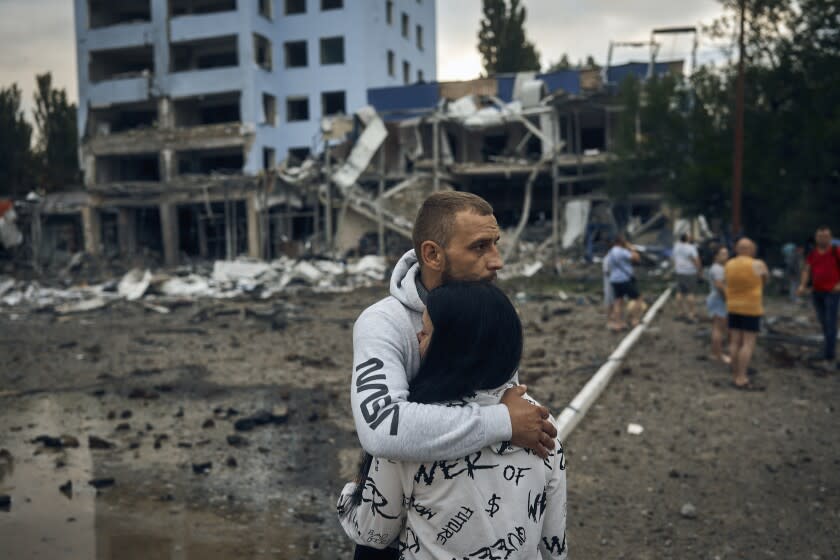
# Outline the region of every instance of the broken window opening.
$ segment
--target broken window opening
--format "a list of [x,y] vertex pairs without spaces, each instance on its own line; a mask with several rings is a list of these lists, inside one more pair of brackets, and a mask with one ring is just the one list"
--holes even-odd
[[401,18],[401,32],[403,37],[407,39],[409,38],[409,33],[410,23],[408,14],[402,11]]
[[115,2],[108,0],[88,0],[88,28],[94,29],[116,25],[136,23],[147,23],[151,21],[151,0],[126,0],[119,2]]
[[272,0],[259,0],[259,4],[258,8],[259,14],[269,20],[273,20],[273,13]]
[[308,121],[309,119],[309,102],[308,97],[290,97],[286,99],[287,111],[287,122]]
[[180,72],[227,67],[235,67],[239,65],[237,39],[235,35],[221,37],[174,44],[171,45],[171,72]]
[[276,165],[276,149],[268,147],[263,147],[263,169],[268,170],[273,169]]
[[395,56],[394,51],[388,49],[387,54],[387,68],[389,76],[394,77],[395,75]]
[[314,208],[306,206],[297,207],[289,204],[281,204],[272,207],[269,211],[270,258],[277,258],[284,255],[294,258],[301,256],[305,249],[302,243],[314,234]]
[[417,73],[417,80],[419,83],[423,83],[424,81],[424,74],[423,70],[418,70]]
[[386,22],[389,26],[393,23],[393,11],[394,5],[393,0],[386,0]]
[[[207,204],[191,204],[178,206],[178,215],[180,251],[189,256],[217,260],[227,258],[227,229],[225,219],[225,202],[211,202]],[[232,232],[235,240],[234,255],[239,255],[247,253],[247,218],[246,203],[241,200],[229,200],[228,215],[233,222]]]
[[422,51],[424,50],[423,29],[421,25],[416,25],[416,43],[419,50]]
[[276,122],[277,106],[276,97],[270,94],[264,93],[263,96],[263,113],[264,119],[263,123],[268,125],[275,126]]
[[143,103],[114,105],[106,108],[96,109],[91,109],[88,124],[87,134],[91,136],[99,136],[131,130],[155,127],[158,118],[157,105],[153,101]]
[[305,161],[310,155],[311,151],[309,147],[295,147],[293,148],[289,148],[288,153],[288,162],[290,166],[295,166],[299,165]]
[[231,92],[214,95],[209,95],[178,99],[173,102],[176,127],[186,127],[241,122],[240,105],[240,92]]
[[254,51],[256,64],[263,69],[270,72],[272,69],[272,44],[268,39],[261,35],[254,33]]
[[321,11],[335,10],[343,8],[343,0],[321,0]]
[[346,114],[346,93],[343,91],[336,91],[334,92],[326,92],[322,93],[322,116],[330,116],[340,114]]
[[322,65],[344,64],[345,60],[344,53],[344,37],[330,37],[320,39],[320,60]]
[[237,7],[237,0],[170,0],[170,16],[195,15],[232,11],[236,11]]
[[306,13],[306,0],[285,0],[285,9],[284,11],[285,15],[289,15],[302,14]]
[[182,175],[195,174],[207,175],[213,173],[230,174],[241,173],[244,165],[244,155],[241,149],[234,148],[232,149],[204,150],[197,150],[181,151],[176,153],[178,173]]
[[285,65],[286,68],[300,68],[308,66],[308,55],[307,40],[288,42],[284,43]]
[[153,182],[160,181],[160,165],[158,154],[144,154],[113,156],[99,156],[96,161],[96,183],[103,184],[118,182]]
[[410,84],[411,80],[410,79],[410,63],[407,61],[403,61],[403,81],[405,85]]
[[147,73],[153,73],[154,63],[153,48],[149,47],[143,47],[90,52],[89,77],[93,83],[104,81],[139,77]]

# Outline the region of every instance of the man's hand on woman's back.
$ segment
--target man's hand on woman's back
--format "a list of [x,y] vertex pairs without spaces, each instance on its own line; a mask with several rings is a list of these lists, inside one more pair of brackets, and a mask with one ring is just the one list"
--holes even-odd
[[549,420],[549,410],[545,407],[532,404],[523,398],[527,390],[527,386],[519,385],[506,390],[502,397],[501,403],[507,406],[511,421],[512,432],[511,443],[517,446],[531,449],[543,458],[547,458],[555,446],[555,439],[557,435],[557,430]]

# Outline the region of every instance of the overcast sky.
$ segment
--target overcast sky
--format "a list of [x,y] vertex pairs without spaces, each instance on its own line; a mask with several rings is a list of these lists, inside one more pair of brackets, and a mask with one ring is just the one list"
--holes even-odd
[[[523,0],[528,12],[526,27],[528,38],[538,46],[544,67],[568,53],[573,63],[591,53],[599,63],[605,61],[609,40],[647,40],[653,27],[693,25],[710,22],[721,13],[719,1],[711,0]],[[0,0],[0,87],[16,83],[23,88],[25,105],[30,108],[35,74],[51,70],[56,86],[66,88],[72,101],[77,99],[76,68],[72,0]],[[472,79],[480,74],[482,65],[476,48],[482,0],[438,0],[438,80]],[[690,50],[690,39],[665,40],[659,58],[687,57]],[[614,61],[646,60],[648,53],[635,49],[616,50]],[[714,55],[713,46],[701,44],[700,59],[707,60]]]

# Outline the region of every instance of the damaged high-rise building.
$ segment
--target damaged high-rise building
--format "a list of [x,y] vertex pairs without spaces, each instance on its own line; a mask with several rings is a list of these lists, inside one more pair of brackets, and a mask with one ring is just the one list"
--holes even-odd
[[[317,201],[278,195],[267,171],[288,158],[300,160],[318,149],[321,117],[350,113],[367,102],[367,88],[433,80],[436,73],[435,0],[88,0],[75,0],[79,95],[80,158],[89,202],[82,212],[86,251],[97,254],[109,248],[126,256],[145,249],[159,253],[172,265],[184,254],[200,257],[270,256],[265,239],[282,239],[317,226]],[[270,205],[283,205],[283,214],[271,217]]]

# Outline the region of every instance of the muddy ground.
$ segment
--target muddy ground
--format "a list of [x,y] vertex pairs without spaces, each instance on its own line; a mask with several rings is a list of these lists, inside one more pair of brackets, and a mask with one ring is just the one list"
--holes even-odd
[[[344,480],[352,475],[358,452],[348,401],[352,324],[359,311],[385,294],[386,286],[344,294],[292,293],[269,301],[199,301],[176,306],[165,316],[134,303],[118,302],[101,311],[65,316],[0,309],[0,450],[0,494],[12,496],[8,511],[0,511],[1,558],[195,559],[250,558],[350,558],[352,548],[334,518],[334,501]],[[840,437],[836,409],[840,400],[840,374],[811,369],[798,358],[809,349],[763,342],[753,363],[766,392],[745,394],[729,388],[727,371],[706,359],[705,324],[680,323],[671,304],[667,305],[597,404],[568,440],[569,540],[574,558],[681,559],[840,558]],[[570,298],[561,301],[556,287],[544,282],[538,285],[507,284],[526,324],[526,347],[521,376],[534,396],[559,413],[621,339],[603,330],[604,316],[596,298],[567,288]],[[800,327],[814,331],[810,309],[774,300],[769,313],[799,318]],[[630,422],[644,426],[640,436],[626,433]],[[684,505],[691,504],[695,514],[681,515]]]

